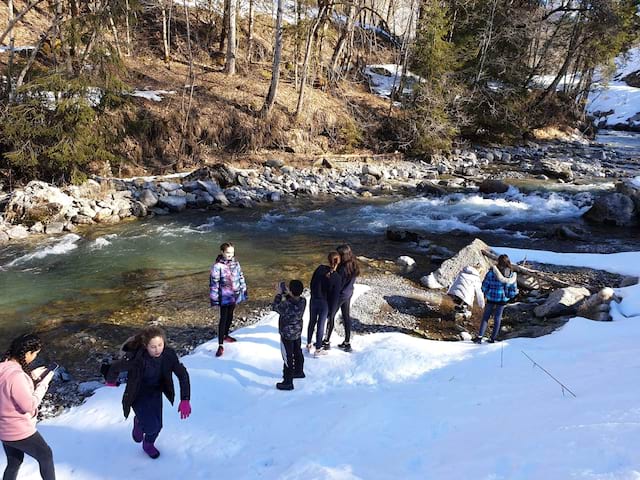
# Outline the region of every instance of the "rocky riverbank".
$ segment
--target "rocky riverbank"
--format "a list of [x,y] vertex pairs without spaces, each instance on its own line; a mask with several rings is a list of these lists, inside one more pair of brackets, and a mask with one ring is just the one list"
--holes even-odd
[[364,197],[397,193],[406,194],[439,195],[455,192],[505,193],[513,181],[527,179],[549,183],[586,183],[605,178],[618,179],[617,191],[608,193],[595,202],[594,211],[587,215],[588,220],[625,225],[636,225],[640,214],[640,182],[629,179],[640,172],[640,159],[626,157],[615,149],[588,143],[565,143],[551,142],[547,144],[530,143],[525,146],[458,150],[447,156],[434,155],[429,161],[419,160],[410,161],[396,155],[367,157],[350,156],[322,157],[311,165],[298,162],[286,166],[282,160],[273,159],[249,168],[237,168],[224,164],[204,167],[193,172],[160,178],[109,179],[96,177],[79,186],[58,187],[35,180],[24,187],[0,195],[0,245],[15,240],[22,240],[34,234],[57,234],[96,224],[112,224],[128,219],[176,213],[189,209],[251,208],[257,205],[294,197]]

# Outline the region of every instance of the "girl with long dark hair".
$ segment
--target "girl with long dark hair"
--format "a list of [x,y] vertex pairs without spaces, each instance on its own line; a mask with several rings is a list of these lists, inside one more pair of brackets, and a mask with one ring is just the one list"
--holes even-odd
[[39,337],[33,334],[25,334],[13,340],[0,365],[0,439],[7,457],[7,465],[2,480],[16,480],[25,453],[37,460],[42,480],[55,480],[55,471],[51,449],[36,429],[37,411],[55,373],[42,366],[31,371],[30,365],[35,359],[43,346]]
[[329,317],[326,337],[323,343],[323,348],[326,350],[330,349],[330,339],[335,323],[335,316],[338,310],[341,310],[343,324],[345,332],[345,339],[338,347],[347,352],[351,351],[350,339],[351,335],[351,326],[350,305],[356,279],[360,274],[360,268],[357,260],[351,248],[348,244],[338,246],[337,251],[340,255],[340,264],[337,270],[340,274],[342,278],[342,284],[338,298],[338,302],[330,313]]
[[502,314],[507,303],[513,299],[518,294],[517,281],[517,276],[507,255],[500,255],[498,259],[497,265],[492,267],[486,274],[482,284],[482,290],[486,297],[486,303],[478,336],[473,340],[476,344],[481,342],[491,316],[494,315],[494,323],[492,333],[489,342],[491,343],[495,342],[500,330]]
[[122,349],[125,353],[124,358],[113,363],[108,370],[106,377],[106,386],[115,386],[120,372],[125,371],[129,372],[122,402],[125,419],[129,416],[130,410],[134,410],[135,415],[133,424],[132,437],[136,443],[142,443],[142,448],[147,455],[155,460],[161,454],[155,446],[155,442],[162,428],[162,394],[173,404],[175,396],[172,374],[177,376],[180,386],[180,401],[178,409],[182,420],[188,418],[191,413],[190,398],[190,384],[188,372],[171,347],[166,346],[166,336],[163,330],[158,327],[153,326],[146,328],[125,343]]
[[338,252],[333,251],[328,254],[328,265],[321,265],[317,267],[312,276],[310,287],[311,294],[310,307],[310,316],[307,334],[307,350],[311,351],[313,344],[312,340],[315,327],[317,326],[315,349],[314,355],[319,356],[327,353],[322,347],[323,339],[327,317],[331,311],[335,310],[342,286],[342,277],[337,271],[340,261],[340,256]]

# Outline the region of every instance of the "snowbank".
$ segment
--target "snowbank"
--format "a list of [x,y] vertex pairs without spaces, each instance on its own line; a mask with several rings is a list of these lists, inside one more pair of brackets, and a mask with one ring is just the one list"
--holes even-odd
[[[377,95],[386,98],[390,98],[393,91],[399,89],[401,79],[403,72],[403,68],[401,65],[389,64],[380,64],[378,65],[367,65],[363,72],[369,81],[371,91]],[[407,71],[405,83],[403,90],[403,94],[411,94],[415,84],[424,80],[419,76]]]
[[[276,314],[270,314],[257,324],[235,332],[239,342],[227,347],[224,357],[214,358],[217,341],[208,342],[183,359],[191,374],[193,415],[181,422],[175,407],[165,406],[165,427],[156,444],[163,454],[158,460],[150,460],[130,438],[132,419],[123,420],[120,403],[123,388],[102,388],[83,405],[40,424],[39,429],[53,448],[59,479],[89,480],[134,478],[245,479],[472,479],[640,479],[638,386],[634,379],[638,369],[637,340],[640,336],[640,286],[627,288],[622,305],[613,307],[614,322],[597,322],[576,318],[554,334],[535,339],[516,339],[494,344],[428,341],[396,333],[355,336],[351,355],[333,348],[326,358],[305,358],[306,380],[296,380],[294,392],[278,392],[273,385],[280,379],[281,367]],[[512,257],[605,268],[619,273],[640,274],[640,253],[592,255],[501,249]],[[524,351],[578,395],[573,398],[539,368],[533,368]],[[36,463],[27,458],[20,479],[39,479]]]
[[135,90],[128,95],[135,97],[138,97],[159,102],[163,100],[162,95],[172,95],[176,93],[176,91],[158,90]]

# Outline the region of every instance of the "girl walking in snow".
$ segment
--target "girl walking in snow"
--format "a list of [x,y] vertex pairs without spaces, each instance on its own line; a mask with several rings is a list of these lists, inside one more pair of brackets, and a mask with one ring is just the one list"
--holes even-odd
[[7,464],[2,480],[16,480],[25,453],[38,461],[42,480],[55,480],[55,472],[52,451],[36,428],[37,410],[55,373],[42,366],[31,371],[29,366],[40,352],[42,345],[37,335],[25,334],[13,340],[0,365],[0,436],[7,459]]
[[124,416],[128,418],[131,408],[135,414],[132,433],[133,440],[137,443],[142,442],[143,451],[155,460],[161,454],[155,446],[155,442],[162,428],[162,394],[173,404],[175,395],[172,373],[178,377],[180,388],[180,401],[178,409],[181,419],[187,419],[191,413],[190,398],[190,384],[188,372],[177,356],[174,350],[166,345],[166,335],[162,329],[153,326],[146,328],[125,343],[123,347],[125,354],[122,360],[113,362],[106,375],[106,386],[115,386],[120,372],[128,371],[128,378],[122,401]]
[[507,255],[500,255],[498,259],[497,266],[493,266],[487,273],[482,284],[482,288],[487,300],[478,336],[474,340],[475,343],[481,343],[490,318],[494,315],[494,325],[489,343],[495,342],[499,333],[503,311],[507,303],[511,300],[518,294],[517,283],[517,274],[513,271],[511,262]]
[[345,335],[345,339],[338,347],[347,352],[351,351],[350,339],[351,333],[351,328],[350,305],[352,296],[354,292],[354,285],[357,277],[360,273],[360,269],[356,258],[348,244],[338,246],[337,251],[340,255],[340,263],[337,271],[341,276],[342,280],[342,284],[337,303],[332,311],[330,311],[326,338],[323,343],[323,349],[327,350],[330,349],[330,339],[335,323],[335,316],[338,310],[341,311]]
[[307,351],[310,351],[313,345],[313,336],[314,330],[317,324],[317,329],[315,347],[315,356],[326,354],[322,347],[322,342],[327,318],[330,312],[335,310],[338,300],[342,285],[342,276],[336,271],[340,262],[340,257],[339,253],[334,251],[328,254],[328,265],[321,265],[317,267],[312,276],[310,287],[311,292],[310,307],[310,316],[307,335]]
[[220,317],[218,331],[219,346],[216,353],[217,358],[224,353],[223,342],[233,343],[236,339],[228,335],[233,318],[235,306],[248,298],[246,282],[240,264],[234,257],[235,251],[232,243],[223,243],[220,247],[220,252],[210,271],[210,298],[211,306],[220,306]]

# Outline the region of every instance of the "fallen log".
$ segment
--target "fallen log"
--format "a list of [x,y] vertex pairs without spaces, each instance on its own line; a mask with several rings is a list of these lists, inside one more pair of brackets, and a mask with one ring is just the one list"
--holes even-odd
[[[522,274],[533,276],[550,284],[554,286],[563,288],[573,286],[568,283],[554,277],[548,274],[515,264],[512,264],[512,267],[515,272],[524,273]],[[482,250],[482,254],[488,258],[492,260],[497,262],[498,258],[498,255],[491,251],[486,250]]]

